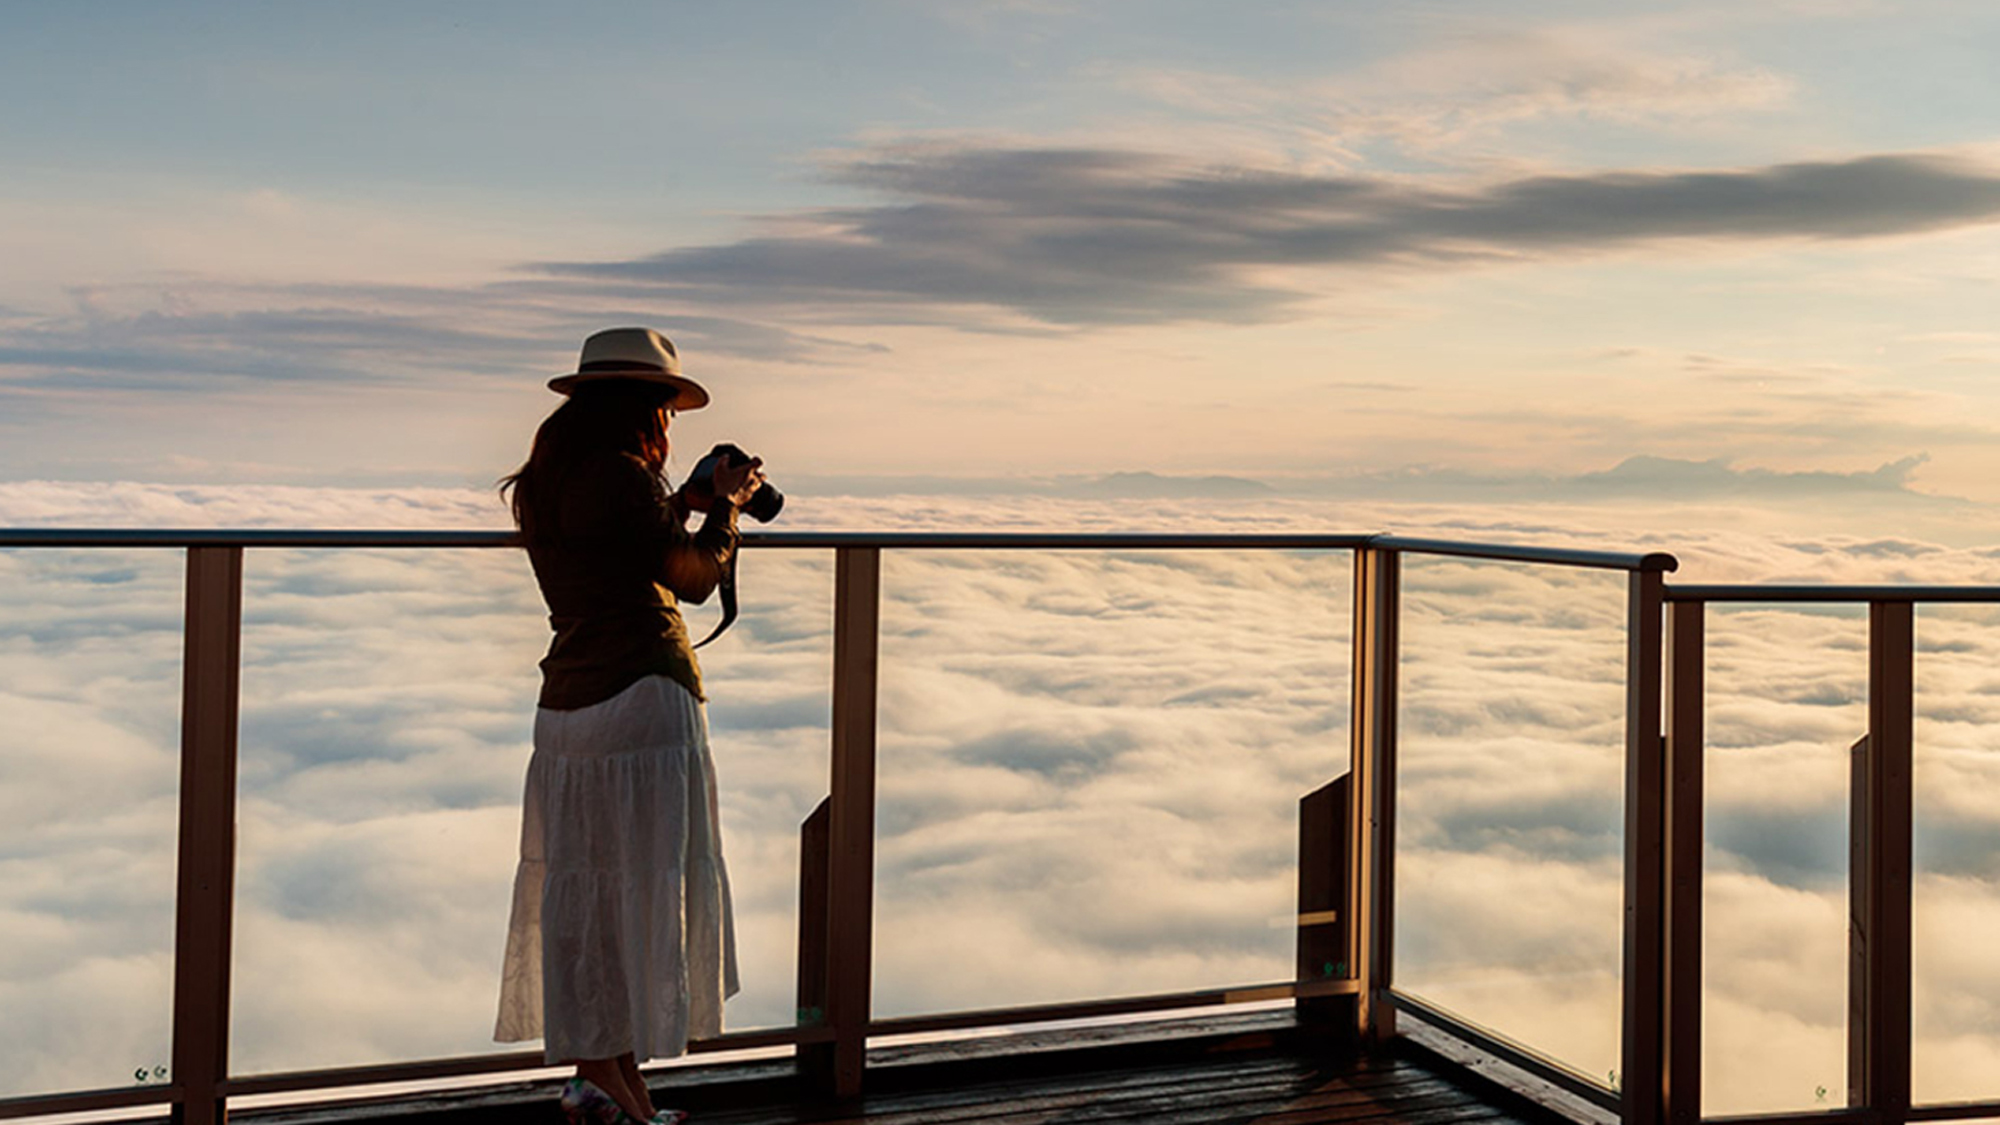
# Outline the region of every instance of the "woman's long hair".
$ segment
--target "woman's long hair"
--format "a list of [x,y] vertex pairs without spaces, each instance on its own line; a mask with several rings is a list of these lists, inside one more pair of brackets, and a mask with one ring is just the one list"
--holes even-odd
[[564,476],[574,467],[594,457],[623,453],[638,457],[654,474],[662,474],[669,446],[662,407],[671,402],[674,389],[637,380],[614,379],[581,383],[537,429],[527,461],[514,473],[502,478],[499,485],[523,539],[534,539],[545,530],[556,527],[554,508]]

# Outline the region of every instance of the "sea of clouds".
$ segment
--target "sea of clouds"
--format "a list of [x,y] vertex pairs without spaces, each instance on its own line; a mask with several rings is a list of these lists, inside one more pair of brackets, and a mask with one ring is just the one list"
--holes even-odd
[[[883,566],[875,1010],[899,1014],[1266,982],[1292,976],[1297,799],[1346,768],[1351,564],[1339,552],[889,552]],[[250,1073],[488,1051],[545,620],[524,560],[511,550],[255,551],[247,560],[232,1069]],[[1624,582],[1607,572],[1411,557],[1405,565],[1396,972],[1399,986],[1609,1082],[1618,1063]],[[0,550],[0,1012],[0,1095],[122,1085],[168,1061],[182,569],[178,551]],[[1857,610],[1750,606],[1711,613],[1708,657],[1707,1074],[1710,1112],[1841,1104],[1845,1092],[1848,746],[1866,730],[1866,618]],[[1756,533],[1660,508],[1584,507],[933,495],[795,498],[783,524],[797,528],[1354,531],[1677,552],[1685,580],[2000,582],[2000,550],[1792,531],[1778,512]],[[770,548],[745,554],[743,622],[703,654],[746,981],[730,1027],[792,1022],[799,823],[826,792],[832,564],[827,551]],[[1986,938],[2000,922],[2000,620],[1987,610],[1923,610],[1919,612],[1917,1078],[1922,1099],[2000,1095],[2000,965]],[[0,483],[0,526],[499,527],[492,496],[473,490],[354,490]]]

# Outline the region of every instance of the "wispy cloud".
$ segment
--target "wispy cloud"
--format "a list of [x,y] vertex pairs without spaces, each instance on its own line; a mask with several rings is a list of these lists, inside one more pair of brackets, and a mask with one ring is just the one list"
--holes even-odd
[[0,349],[0,366],[20,372],[5,381],[15,386],[68,387],[82,381],[102,389],[155,389],[194,379],[230,378],[255,381],[379,382],[454,358],[461,364],[479,362],[510,347],[517,353],[533,345],[527,340],[458,328],[412,316],[366,313],[356,309],[302,307],[225,313],[147,312],[46,321],[8,333]]
[[840,340],[760,320],[621,297],[608,300],[584,287],[506,280],[462,287],[348,283],[275,283],[263,285],[238,279],[173,278],[163,282],[81,287],[71,292],[73,308],[67,313],[0,317],[0,393],[213,390],[261,385],[386,385],[488,376],[511,378],[552,373],[581,336],[611,323],[670,324],[683,347],[701,355],[773,363],[842,362],[885,352],[880,344]]
[[1520,126],[1551,122],[1609,125],[1632,129],[1680,129],[1736,116],[1784,109],[1797,95],[1797,81],[1782,72],[1730,58],[1714,49],[1662,45],[1658,20],[1607,20],[1589,24],[1527,26],[1474,18],[1457,21],[1420,44],[1336,76],[1281,82],[1238,73],[1158,66],[1101,63],[1090,72],[1116,88],[1240,130],[1251,121],[1285,139],[1307,160],[1350,163],[1385,142],[1393,152],[1457,164],[1511,159],[1502,138],[1521,144]]
[[1891,236],[1984,224],[2000,219],[2000,170],[1936,154],[1875,154],[1846,160],[1698,171],[1623,171],[1540,175],[1488,183],[1448,185],[1368,175],[1316,175],[1257,168],[1201,168],[1161,155],[1106,149],[993,149],[941,144],[882,148],[833,165],[835,180],[891,197],[881,205],[775,216],[766,232],[731,243],[678,248],[623,260],[542,263],[532,269],[556,277],[622,284],[633,294],[748,305],[795,304],[882,309],[947,305],[1003,311],[1054,324],[1259,321],[1293,316],[1325,287],[1305,285],[1292,270],[1385,265],[1432,268],[1592,253],[1670,239],[1725,246],[1789,239],[1839,240]]

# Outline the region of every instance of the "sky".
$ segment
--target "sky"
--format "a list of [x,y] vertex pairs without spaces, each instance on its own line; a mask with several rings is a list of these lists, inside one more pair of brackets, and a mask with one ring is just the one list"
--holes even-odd
[[584,3],[35,5],[8,12],[0,74],[0,480],[482,486],[510,469],[583,334],[627,322],[667,330],[717,400],[688,439],[736,438],[797,482],[882,492],[886,481],[1226,475],[1302,492],[1553,487],[1647,458],[1646,498],[1713,489],[1722,474],[1827,474],[1858,492],[1998,501],[1990,411],[2000,338],[1989,317],[2000,239],[1999,14],[1979,3],[1536,4],[878,3],[835,5]]
[[[716,403],[675,423],[677,473],[715,439],[758,451],[792,499],[781,528],[1377,531],[1676,552],[1685,580],[2000,582],[1999,329],[2000,11],[1985,3],[1791,0],[1761,4],[996,2],[147,4],[11,5],[0,28],[0,526],[500,527],[491,482],[514,467],[587,332],[632,323],[666,330]],[[1291,803],[1341,768],[1346,738],[1346,560],[1316,556],[960,556],[910,551],[887,564],[876,1007],[891,1013],[1248,983],[1290,975]],[[234,1064],[249,1072],[486,1051],[544,619],[521,559],[497,552],[253,552],[248,580]],[[1597,576],[1436,563],[1413,567],[1406,595],[1398,979],[1417,993],[1608,1081],[1617,1018],[1619,597]],[[0,552],[0,1011],[37,1013],[0,1027],[0,1094],[113,1085],[165,1060],[181,575],[173,552]],[[1865,724],[1863,625],[1851,616],[1752,607],[1711,621],[1707,903],[1710,1110],[1815,1109],[1843,1089],[1846,749]],[[797,824],[825,789],[828,564],[823,555],[753,552],[739,627],[705,654],[747,983],[731,1027],[789,1019]],[[1919,1096],[1992,1097],[2000,1062],[2000,978],[1984,938],[2000,918],[2000,761],[1989,733],[2000,653],[1986,617],[1929,610],[1919,619]]]

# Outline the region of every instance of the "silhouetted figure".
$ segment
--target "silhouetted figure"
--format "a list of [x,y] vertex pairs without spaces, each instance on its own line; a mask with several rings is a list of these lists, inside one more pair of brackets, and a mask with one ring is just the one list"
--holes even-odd
[[[677,600],[704,601],[726,574],[737,546],[736,513],[764,481],[757,458],[716,468],[710,492],[668,490],[662,477],[672,417],[708,404],[708,392],[680,374],[677,353],[664,335],[635,328],[601,331],[585,341],[578,369],[549,383],[567,399],[539,427],[525,465],[502,483],[549,612],[554,637],[546,656],[525,791],[522,834],[496,1031],[498,1041],[544,1038],[547,1061],[577,1063],[561,1104],[572,1125],[624,1125],[681,1120],[677,1111],[655,1111],[637,1061],[683,1054],[690,1038],[719,1034],[723,1000],[738,989],[730,894],[723,858],[699,670]],[[698,509],[705,517],[692,534],[686,523]]]

